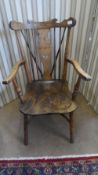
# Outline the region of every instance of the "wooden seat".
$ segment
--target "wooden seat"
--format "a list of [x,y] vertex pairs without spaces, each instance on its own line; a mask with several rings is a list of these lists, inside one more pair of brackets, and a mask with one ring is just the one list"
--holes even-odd
[[28,92],[24,98],[27,100],[21,105],[20,110],[23,114],[34,115],[46,114],[59,113],[68,113],[73,111],[76,109],[76,105],[75,102],[72,101],[69,90],[68,91],[68,86],[67,82],[63,81],[45,81],[47,82],[40,81],[36,81],[38,82],[33,82],[30,86]]
[[[19,48],[19,52],[21,55],[19,62],[15,64],[10,75],[2,83],[8,85],[11,82],[13,82],[14,87],[20,101],[20,111],[24,116],[24,144],[27,145],[28,143],[28,115],[35,116],[46,114],[58,114],[63,116],[69,124],[70,141],[71,143],[74,141],[73,134],[73,113],[77,107],[75,103],[75,98],[79,90],[80,83],[81,79],[86,80],[91,80],[91,78],[79,65],[75,59],[70,58],[69,47],[70,35],[71,29],[75,26],[76,22],[75,18],[69,17],[71,18],[66,19],[61,22],[57,22],[57,20],[53,19],[49,21],[40,22],[28,21],[25,23],[15,21],[11,21],[9,25],[10,29],[14,30],[16,35]],[[67,74],[67,64],[71,64],[77,73],[78,74],[77,79],[74,86],[73,92],[69,93],[68,84],[66,80]],[[18,84],[16,76],[18,70],[22,65],[25,70],[27,78],[27,89],[25,94],[23,95],[20,87]],[[25,49],[28,54],[26,58]],[[65,115],[67,112],[67,116]]]

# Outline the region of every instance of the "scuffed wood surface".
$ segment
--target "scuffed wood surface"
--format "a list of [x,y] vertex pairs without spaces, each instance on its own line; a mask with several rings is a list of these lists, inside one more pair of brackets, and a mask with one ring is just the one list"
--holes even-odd
[[2,83],[5,84],[7,84],[14,80],[16,77],[16,75],[20,66],[24,65],[24,67],[28,81],[30,84],[32,81],[32,77],[27,64],[26,61],[27,60],[22,59],[14,65],[12,69],[10,74],[7,76],[5,80],[4,79]]
[[80,73],[81,77],[87,80],[91,80],[93,78],[85,72],[81,67],[78,62],[74,59],[70,60],[71,59],[67,59],[68,62],[72,64],[75,69],[78,73],[79,75]]
[[41,22],[34,22],[24,23],[15,21],[11,21],[9,25],[12,30],[16,30],[17,32],[17,30],[30,29],[36,28],[37,29],[48,29],[54,27],[74,27],[76,23],[76,20],[74,18],[70,17],[71,18],[66,19],[61,22],[57,22],[57,20],[55,19],[49,21]]
[[65,113],[74,111],[77,108],[75,103],[71,100],[70,94],[68,90],[67,82],[61,81],[46,81],[46,83],[42,81],[36,81],[38,82],[34,82],[30,85],[29,90],[26,96],[25,97],[26,100],[22,106],[21,104],[20,110],[23,114],[34,115],[42,114],[57,113]]
[[51,59],[51,49],[50,42],[48,36],[48,34],[49,30],[47,29],[43,30],[40,30],[38,31],[39,35],[39,44],[38,49],[41,61],[43,65],[44,71],[44,72],[43,76],[44,80],[50,80],[51,79],[50,72],[49,68]]
[[19,67],[25,63],[25,60],[22,60],[20,61],[14,65],[11,72],[9,76],[7,77],[6,78],[2,83],[5,84],[7,84],[12,81],[15,77],[18,71]]

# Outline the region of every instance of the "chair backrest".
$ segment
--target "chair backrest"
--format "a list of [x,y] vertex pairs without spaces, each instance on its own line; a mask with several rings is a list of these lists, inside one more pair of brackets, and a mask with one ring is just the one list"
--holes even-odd
[[23,40],[24,38],[25,44],[29,52],[30,57],[30,61],[33,75],[33,79],[34,79],[35,69],[39,79],[49,80],[54,79],[66,79],[67,63],[66,59],[69,57],[68,49],[69,47],[69,41],[71,28],[75,26],[76,22],[75,18],[70,17],[70,18],[61,22],[57,22],[56,18],[49,21],[41,22],[26,21],[28,23],[24,23],[13,21],[10,22],[10,28],[16,32],[16,34],[19,46],[20,46],[20,50],[22,58],[25,58],[25,56],[23,48],[24,47],[21,40]]

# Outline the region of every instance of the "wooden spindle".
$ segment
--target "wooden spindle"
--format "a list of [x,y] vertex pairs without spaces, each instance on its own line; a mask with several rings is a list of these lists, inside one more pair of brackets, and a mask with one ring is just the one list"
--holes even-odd
[[70,35],[71,27],[69,27],[68,30],[67,37],[65,50],[64,57],[64,65],[62,78],[65,80],[66,80],[67,70],[67,60],[65,59],[68,59],[69,55],[69,45]]
[[72,96],[72,100],[75,100],[77,93],[78,95],[80,84],[81,78],[80,74],[78,78],[78,79],[74,87],[74,90]]
[[21,89],[18,85],[16,79],[13,79],[12,81],[16,92],[19,98],[21,103],[23,103],[24,102]]
[[60,80],[61,70],[61,28],[60,26],[59,33],[59,49],[60,47],[59,52],[59,78]]
[[32,83],[32,79],[31,74],[30,72],[27,64],[25,60],[24,66],[27,78],[29,83]]

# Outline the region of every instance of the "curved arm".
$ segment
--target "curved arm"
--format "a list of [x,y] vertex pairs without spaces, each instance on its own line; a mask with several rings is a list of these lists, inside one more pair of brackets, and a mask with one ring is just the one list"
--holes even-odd
[[32,78],[30,73],[29,70],[29,69],[25,60],[23,59],[14,65],[10,74],[2,83],[6,85],[7,84],[11,82],[11,80],[13,84],[16,92],[22,104],[24,101],[21,91],[22,92],[20,87],[18,86],[16,78],[16,75],[20,66],[24,65],[24,66],[26,73],[29,83],[33,82],[32,81]]
[[6,84],[7,84],[11,82],[11,81],[15,79],[17,73],[20,66],[23,65],[24,65],[24,66],[26,73],[27,78],[30,84],[32,82],[32,78],[30,73],[29,70],[29,69],[25,60],[23,59],[21,60],[13,66],[12,70],[9,76],[7,76],[7,78],[1,83]]
[[6,84],[7,84],[11,82],[15,77],[17,73],[20,66],[24,64],[25,64],[25,60],[22,60],[20,61],[14,65],[11,72],[9,76],[7,76],[5,80],[1,83]]
[[70,60],[71,59],[67,59],[68,62],[71,63],[77,72],[81,77],[82,78],[86,80],[91,80],[93,78],[85,72],[80,66],[78,62],[74,59]]

